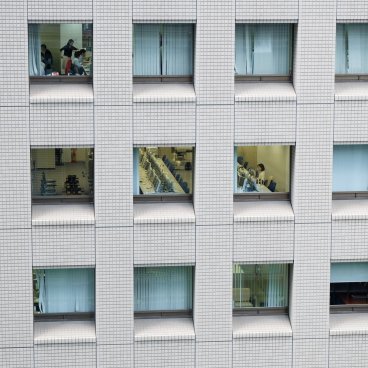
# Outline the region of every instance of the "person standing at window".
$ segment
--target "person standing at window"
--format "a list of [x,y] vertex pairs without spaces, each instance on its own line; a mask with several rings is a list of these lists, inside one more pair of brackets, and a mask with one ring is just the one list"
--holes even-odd
[[60,47],[60,52],[64,51],[63,52],[63,64],[62,69],[65,69],[65,74],[68,74],[70,71],[72,62],[71,60],[73,51],[79,50],[77,48],[72,45],[74,45],[74,41],[73,39],[69,39],[67,44],[61,48]]
[[45,65],[44,69],[46,75],[51,74],[52,70],[53,59],[52,54],[47,48],[46,44],[42,44],[41,47],[41,60]]

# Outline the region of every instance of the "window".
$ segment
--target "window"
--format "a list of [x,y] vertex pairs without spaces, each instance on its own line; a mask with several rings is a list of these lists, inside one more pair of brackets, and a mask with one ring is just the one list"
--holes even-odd
[[256,194],[261,196],[278,193],[288,193],[290,184],[290,146],[237,146],[234,151],[234,192],[238,194]]
[[336,74],[368,74],[368,24],[337,24],[336,31]]
[[333,149],[333,185],[334,199],[344,198],[353,198],[367,195],[368,189],[368,145],[335,145]]
[[235,52],[235,74],[241,76],[267,75],[278,76],[290,76],[292,71],[293,35],[293,25],[289,24],[236,24],[236,28],[235,35],[236,39]]
[[233,268],[233,307],[235,311],[240,310],[249,310],[271,308],[277,309],[284,312],[288,305],[288,278],[289,266],[286,264],[263,264],[244,265],[236,264]]
[[87,81],[92,74],[92,53],[93,49],[92,24],[29,24],[29,41],[28,45],[29,49],[29,75],[35,79],[35,77],[54,77],[46,79],[49,81],[61,81],[64,76],[84,77]]
[[333,263],[331,266],[330,302],[333,311],[337,311],[340,309],[346,310],[350,308],[353,312],[356,308],[358,310],[364,308],[368,310],[368,262],[363,262],[361,263]]
[[49,148],[45,149],[31,149],[31,163],[32,199],[34,203],[47,203],[51,201],[70,202],[93,202],[94,184],[94,152],[93,148]]
[[157,314],[157,312],[178,315],[182,313],[191,313],[193,301],[193,267],[189,266],[185,266],[179,267],[173,266],[171,267],[136,267],[134,270],[134,309],[137,315]]
[[143,147],[139,148],[135,148],[133,153],[134,165],[133,185],[134,191],[134,195],[138,195],[183,196],[192,194],[193,190],[193,147]]
[[180,76],[188,77],[193,75],[193,56],[194,34],[194,28],[192,24],[134,24],[133,52],[133,65],[134,71],[133,73],[135,77],[152,77],[165,76],[176,77]]
[[37,269],[33,270],[34,312],[36,318],[65,318],[68,316],[72,318],[90,318],[94,316],[95,308],[95,270],[86,268],[71,268],[69,269]]

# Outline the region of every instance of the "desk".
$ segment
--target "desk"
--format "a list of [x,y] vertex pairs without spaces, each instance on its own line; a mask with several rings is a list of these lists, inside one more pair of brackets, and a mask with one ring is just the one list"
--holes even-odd
[[[254,180],[251,176],[249,172],[249,171],[244,168],[241,168],[237,170],[237,176],[243,178],[244,178],[244,180],[248,179],[253,181]],[[261,184],[255,184],[255,189],[257,190],[253,191],[253,192],[266,193],[271,193],[271,190],[266,187],[265,185]],[[247,192],[243,192],[242,187],[237,185],[237,192],[240,193],[247,193]],[[252,192],[248,192],[250,193]]]
[[149,179],[147,175],[147,173],[145,169],[139,165],[139,185],[141,190],[143,194],[153,194],[156,192],[152,183]]

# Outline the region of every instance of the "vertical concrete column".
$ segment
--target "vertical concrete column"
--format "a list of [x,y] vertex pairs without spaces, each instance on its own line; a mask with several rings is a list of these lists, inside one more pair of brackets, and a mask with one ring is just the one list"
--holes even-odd
[[94,50],[94,81],[95,141],[95,204],[96,226],[96,310],[97,356],[98,367],[132,367],[133,363],[133,237],[132,166],[132,12],[132,0],[115,1],[111,0],[95,0],[93,4]]
[[195,88],[197,99],[196,144],[196,163],[194,202],[196,217],[196,273],[194,318],[196,334],[196,363],[198,367],[232,367],[232,274],[233,192],[232,181],[233,177],[234,111],[234,63],[235,1],[222,2],[198,0],[197,5]]
[[30,169],[29,122],[28,47],[27,2],[19,0],[0,2],[0,33],[3,39],[0,50],[0,169],[1,173],[0,184],[0,301],[2,308],[0,319],[0,362],[3,367],[32,367],[33,355],[33,325],[31,227]]
[[294,85],[297,95],[297,129],[292,181],[292,202],[295,215],[295,244],[293,277],[291,291],[290,317],[293,330],[293,367],[328,367],[329,315],[329,280],[331,237],[331,199],[332,165],[334,98],[336,1],[313,2],[302,0],[299,3],[299,20],[297,34],[294,75]]

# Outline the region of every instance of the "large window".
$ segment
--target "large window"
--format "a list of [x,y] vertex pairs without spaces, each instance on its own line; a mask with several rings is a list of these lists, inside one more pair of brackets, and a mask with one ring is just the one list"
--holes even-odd
[[187,195],[192,194],[193,188],[193,147],[142,147],[134,149],[134,172],[133,179],[134,195],[161,195],[165,196],[172,195]]
[[330,302],[334,310],[344,307],[346,309],[350,308],[354,311],[354,308],[364,307],[368,310],[368,262],[362,262],[360,263],[332,263],[331,268]]
[[336,31],[336,74],[368,74],[368,24],[337,24]]
[[234,193],[257,193],[266,194],[278,192],[279,193],[288,193],[290,180],[290,146],[237,146],[234,152]]
[[236,24],[236,30],[235,34],[236,38],[235,53],[235,75],[262,75],[285,76],[290,76],[292,71],[293,35],[293,25],[289,24]]
[[165,312],[168,313],[173,312],[177,314],[184,312],[191,312],[193,301],[193,267],[189,266],[185,266],[179,267],[173,266],[171,267],[136,267],[134,270],[134,309],[138,316],[149,313]]
[[368,145],[335,145],[333,151],[333,192],[349,192],[356,193],[368,191]]
[[29,75],[32,77],[40,77],[44,76],[55,77],[51,80],[54,80],[61,76],[82,76],[86,77],[92,75],[92,52],[93,48],[92,37],[92,24],[29,24]]
[[50,148],[46,149],[31,149],[31,166],[32,188],[32,196],[33,202],[45,203],[52,200],[63,201],[74,201],[92,202],[94,190],[94,152],[93,148]]
[[135,77],[182,76],[193,76],[193,68],[194,28],[192,24],[134,24],[133,54],[133,65],[134,71],[133,73]]
[[233,307],[235,310],[261,308],[270,308],[285,309],[288,305],[288,287],[289,281],[288,277],[289,269],[289,265],[285,264],[260,264],[244,265],[236,264],[233,268]]
[[64,318],[68,316],[75,318],[77,314],[80,318],[93,317],[95,310],[95,273],[94,269],[82,268],[71,268],[69,269],[33,269],[33,276],[34,308],[35,317],[60,317]]

